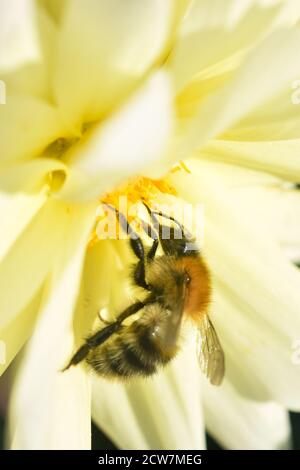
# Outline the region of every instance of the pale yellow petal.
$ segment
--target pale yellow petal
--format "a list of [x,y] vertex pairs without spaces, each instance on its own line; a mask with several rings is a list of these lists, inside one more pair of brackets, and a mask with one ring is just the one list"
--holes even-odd
[[[113,247],[113,243],[109,240],[103,240],[89,247],[85,260],[79,297],[74,316],[74,325],[77,347],[81,345],[85,336],[89,334],[101,309],[109,307],[109,299],[113,285],[117,288],[122,298],[122,288],[120,285],[120,280],[116,272],[117,256]],[[109,276],[106,274],[110,272]]]
[[53,101],[52,86],[53,88],[53,64],[56,52],[57,28],[47,13],[40,8],[37,8],[36,15],[37,31],[40,47],[40,56],[38,61],[27,63],[19,67],[18,70],[12,70],[10,73],[2,74],[1,77],[4,81],[10,93],[18,93],[42,98],[49,101]]
[[297,104],[300,87],[300,83],[296,80],[292,80],[289,86],[285,87],[284,91],[274,98],[253,111],[247,117],[243,119],[233,128],[227,131],[222,135],[222,139],[241,141],[259,141],[290,140],[299,138],[300,118],[299,107]]
[[288,257],[293,261],[299,264],[300,260],[300,191],[294,191],[290,190],[280,194],[278,198],[279,212],[279,216],[277,224],[278,234],[280,243]]
[[[231,190],[223,184],[223,170],[227,165],[199,162],[194,164],[190,161],[189,166],[192,171],[190,176],[177,173],[173,182],[180,191],[182,195],[194,202],[201,202],[205,204],[205,253],[214,278],[214,303],[212,307],[212,316],[226,354],[227,376],[244,395],[252,399],[265,400],[273,399],[292,409],[300,409],[300,404],[298,391],[300,384],[299,370],[293,359],[293,345],[300,327],[299,315],[300,301],[299,290],[300,272],[287,260],[269,226],[267,219],[256,211],[256,204],[246,207],[239,198],[239,191]],[[237,181],[238,176],[232,167],[232,180]]]
[[29,223],[45,202],[46,197],[43,193],[35,195],[26,195],[19,191],[17,194],[12,195],[4,193],[0,193],[0,215],[1,219],[0,236],[0,260],[2,260],[6,255],[9,249],[15,242]]
[[65,11],[65,9],[69,0],[38,0],[39,2],[42,6],[53,19],[58,23],[63,20],[63,15]]
[[121,102],[160,55],[166,43],[172,25],[174,13],[174,3],[170,0],[144,0],[142,3],[138,0],[102,0],[74,0],[68,3],[63,20],[58,51],[57,70],[55,84],[56,95],[66,121],[73,126],[80,126],[82,122],[89,122],[98,119],[107,111]]
[[35,157],[42,153],[49,144],[58,138],[64,135],[65,130],[61,122],[56,108],[45,101],[34,97],[8,93],[7,98],[7,103],[0,107],[0,165],[15,160],[26,159]]
[[69,174],[69,169],[59,159],[44,158],[40,157],[40,158],[23,162],[16,163],[10,166],[6,167],[0,171],[0,187],[2,191],[8,193],[21,192],[29,194],[38,194],[41,190],[44,195],[52,193],[58,190],[64,183]]
[[74,368],[66,373],[60,372],[73,348],[72,322],[75,305],[77,300],[86,246],[94,218],[95,206],[80,207],[66,207],[65,218],[62,222],[64,237],[60,242],[56,257],[53,263],[53,269],[48,281],[47,290],[44,294],[38,321],[34,333],[26,350],[15,386],[11,405],[10,426],[12,449],[89,449],[91,444],[90,427],[90,396],[87,376],[81,368]]
[[16,316],[29,302],[42,285],[52,266],[59,248],[64,238],[65,225],[68,214],[68,210],[65,206],[54,201],[48,201],[35,215],[31,222],[19,236],[1,261],[0,266],[0,290],[2,294],[0,298],[0,323],[1,327],[8,325]]
[[[188,33],[184,31],[178,38],[168,62],[175,80],[176,88],[179,92],[190,81],[195,78],[205,77],[213,67],[213,76],[223,72],[225,60],[235,65],[242,61],[246,51],[257,44],[268,32],[278,13],[278,7],[266,9],[254,6],[238,21],[231,25],[223,10],[229,9],[228,14],[237,7],[237,2],[215,2],[215,9],[210,1],[195,2],[199,10],[197,17],[197,30]],[[232,59],[240,53],[240,57],[235,63]],[[192,7],[189,12],[191,16],[195,14]]]
[[10,0],[9,2],[2,1],[0,7],[0,70],[4,72],[8,70],[15,69],[27,62],[39,60],[40,52],[36,27],[35,8],[35,4],[34,0]]
[[243,0],[243,3],[239,0],[193,0],[189,9],[182,23],[181,30],[182,35],[186,35],[197,32],[202,29],[224,27],[229,28],[234,26],[254,2],[251,0]]
[[[299,20],[300,16],[300,7],[299,2],[298,2],[294,0],[282,0],[283,6],[279,19],[279,24],[282,25],[292,26],[296,24]],[[275,1],[277,0],[272,0]]]
[[20,350],[33,332],[41,301],[42,293],[42,288],[33,298],[20,314],[6,326],[0,330],[0,341],[4,346],[5,356],[3,361],[0,359],[0,375],[2,375]]
[[165,370],[159,373],[152,378],[136,380],[127,386],[122,384],[112,383],[99,378],[93,378],[93,418],[99,426],[120,449],[168,449],[172,450],[185,449],[205,449],[201,396],[201,377],[195,351],[195,344],[191,343]]
[[284,408],[277,404],[272,402],[262,404],[242,398],[228,381],[225,381],[220,388],[213,387],[207,382],[204,383],[203,395],[204,403],[205,421],[208,432],[212,435],[223,448],[234,450],[273,450],[286,449],[291,446],[291,433],[288,413]]
[[[247,60],[237,71],[231,81],[217,92],[200,103],[198,112],[194,118],[182,123],[182,135],[175,144],[174,149],[174,156],[180,158],[185,157],[194,149],[201,146],[208,140],[221,134],[264,103],[282,93],[285,88],[289,88],[291,83],[300,72],[300,62],[296,53],[300,39],[300,31],[295,28],[291,30],[283,30],[272,34],[248,55]],[[297,57],[292,61],[287,58],[293,56]],[[264,70],[263,75],[260,70]],[[267,62],[268,67],[264,66]]]
[[231,164],[235,164],[262,171],[265,171],[277,175],[286,180],[292,181],[296,183],[300,181],[300,160],[299,156],[300,144],[300,139],[293,140],[250,142],[244,142],[220,140],[213,140],[199,155],[212,160],[219,160]]
[[70,179],[70,188],[66,187],[65,192],[66,196],[71,195],[75,197],[77,191],[78,197],[94,197],[111,188],[122,180],[145,171],[161,171],[162,157],[167,147],[173,128],[173,109],[171,85],[168,75],[162,72],[155,72],[143,85],[112,117],[106,120],[104,124],[98,126],[90,131],[90,135],[85,139],[66,156],[71,166],[87,177],[81,186],[78,180],[75,190]]
[[291,186],[276,180],[270,180],[266,186],[262,184],[249,184],[244,187],[240,186],[238,191],[234,191],[238,196],[240,204],[244,206],[244,210],[247,211],[248,218],[253,224],[257,224],[259,220],[263,220],[272,235],[272,240],[277,242],[280,247],[285,251],[288,249],[300,249],[300,191]]

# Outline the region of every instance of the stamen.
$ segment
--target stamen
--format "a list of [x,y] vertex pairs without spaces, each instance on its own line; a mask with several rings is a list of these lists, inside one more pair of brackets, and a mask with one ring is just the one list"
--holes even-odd
[[[127,214],[125,214],[129,223],[136,219],[136,214],[131,210],[132,206],[139,204],[143,202],[151,207],[155,201],[162,195],[177,196],[176,190],[164,179],[153,179],[145,177],[138,177],[128,181],[113,191],[109,193],[104,194],[100,201],[102,203],[109,204],[121,212],[123,212],[119,205],[126,201]],[[89,247],[93,247],[99,240],[96,231],[98,222],[102,222],[107,219],[107,215],[97,217],[94,229],[89,243]],[[120,228],[118,225],[117,230],[117,237],[118,237]]]
[[182,171],[182,170],[189,174],[191,174],[191,170],[188,167],[184,161],[180,161],[173,166],[171,170],[171,173],[176,173],[174,172]]

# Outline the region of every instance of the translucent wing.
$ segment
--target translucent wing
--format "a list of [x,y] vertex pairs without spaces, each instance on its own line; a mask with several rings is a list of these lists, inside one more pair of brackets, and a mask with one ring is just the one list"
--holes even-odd
[[220,385],[223,379],[225,371],[225,362],[224,353],[216,332],[212,323],[208,315],[205,315],[202,320],[199,326],[199,335],[197,347],[197,351],[200,367],[202,371],[207,377],[213,385]]
[[173,306],[168,317],[163,326],[159,327],[156,337],[158,344],[162,350],[166,351],[170,351],[175,350],[178,339],[184,308],[184,299],[181,287],[178,290],[178,295],[176,296],[177,302]]

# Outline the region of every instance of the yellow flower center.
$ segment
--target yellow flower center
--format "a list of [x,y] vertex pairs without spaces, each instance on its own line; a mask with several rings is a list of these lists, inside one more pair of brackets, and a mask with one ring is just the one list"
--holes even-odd
[[[105,194],[101,197],[100,202],[102,204],[108,204],[123,213],[122,207],[119,206],[126,200],[127,214],[125,214],[129,223],[136,218],[137,214],[129,209],[134,206],[140,203],[145,203],[148,207],[152,207],[155,202],[165,195],[177,197],[177,193],[174,187],[168,183],[167,178],[161,179],[152,179],[144,176],[140,176],[131,179],[122,184],[111,192]],[[107,220],[107,213],[99,215],[96,219],[95,227],[92,233],[89,245],[91,247],[100,240],[97,232],[97,226],[98,222]],[[179,171],[185,171],[190,173],[190,171],[184,162],[179,162],[169,171],[172,173]],[[120,230],[118,225],[117,230],[117,238]]]

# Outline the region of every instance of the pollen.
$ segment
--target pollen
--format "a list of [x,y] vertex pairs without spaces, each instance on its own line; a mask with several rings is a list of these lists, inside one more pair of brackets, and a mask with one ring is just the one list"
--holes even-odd
[[[153,179],[141,176],[129,180],[115,189],[114,191],[104,194],[100,200],[100,204],[109,204],[118,210],[123,213],[122,203],[126,202],[126,217],[129,223],[133,221],[136,217],[136,213],[134,216],[134,211],[129,210],[134,206],[143,202],[151,207],[155,202],[162,195],[178,196],[176,190],[168,183],[166,179]],[[96,244],[99,240],[95,228],[92,233],[89,245],[90,248]],[[98,216],[95,225],[97,227],[97,223],[107,217],[107,214]],[[118,226],[117,238],[120,228]]]
[[171,173],[175,173],[182,170],[189,174],[191,174],[191,170],[188,167],[184,161],[180,161],[173,166],[171,170]]

